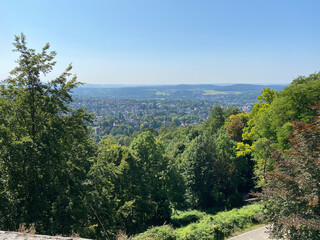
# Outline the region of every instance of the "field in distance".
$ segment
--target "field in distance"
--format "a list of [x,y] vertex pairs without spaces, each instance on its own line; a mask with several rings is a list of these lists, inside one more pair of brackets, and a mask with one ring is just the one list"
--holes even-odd
[[255,101],[261,90],[267,87],[276,90],[282,90],[285,85],[264,85],[242,84],[227,85],[223,86],[219,85],[165,85],[133,86],[119,85],[115,86],[109,85],[99,85],[89,84],[80,87],[74,90],[74,97],[82,97],[116,99],[172,99],[177,100],[181,99],[196,100],[211,100],[218,101],[222,99],[229,101],[234,98],[241,99],[247,102]]

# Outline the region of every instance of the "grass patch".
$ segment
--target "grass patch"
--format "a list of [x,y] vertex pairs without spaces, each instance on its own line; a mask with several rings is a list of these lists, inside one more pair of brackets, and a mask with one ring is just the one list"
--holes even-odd
[[260,221],[258,216],[262,214],[263,210],[263,206],[258,204],[254,205],[246,206],[239,209],[234,209],[227,211],[220,212],[214,215],[195,210],[184,212],[177,212],[172,217],[172,224],[175,226],[181,226],[185,225],[187,226],[175,228],[170,225],[166,225],[158,227],[154,227],[132,238],[132,239],[137,240],[147,239],[152,240],[158,240],[162,239],[169,240],[196,240],[200,239],[209,240],[222,240],[230,236],[235,233],[240,234],[245,229],[247,229],[259,224]]
[[193,240],[200,239],[221,240],[228,236],[230,236],[233,232],[238,231],[241,229],[247,228],[259,223],[259,221],[256,216],[262,212],[263,208],[261,205],[251,205],[238,209],[234,209],[229,211],[221,212],[215,215],[208,215],[203,218],[199,222],[190,224],[183,228],[177,229],[176,232],[177,239]]
[[176,240],[176,236],[174,230],[174,228],[169,225],[163,225],[165,226],[154,227],[132,238],[132,240]]
[[180,227],[185,226],[191,223],[196,222],[203,218],[206,214],[205,212],[202,212],[198,210],[192,210],[188,211],[176,211],[171,217],[171,222],[174,227]]
[[168,93],[157,91],[155,94],[159,96],[168,96],[171,94]]

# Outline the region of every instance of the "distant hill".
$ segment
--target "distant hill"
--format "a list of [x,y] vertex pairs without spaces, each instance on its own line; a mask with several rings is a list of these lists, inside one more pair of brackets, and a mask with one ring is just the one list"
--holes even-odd
[[73,95],[78,98],[128,99],[161,99],[184,100],[207,100],[233,104],[239,102],[244,103],[251,103],[256,101],[256,98],[260,93],[263,88],[271,88],[278,91],[283,89],[286,85],[264,85],[244,84],[222,85],[212,85],[208,84],[188,85],[184,84],[178,85],[157,85],[139,86],[117,85],[103,85],[87,84],[75,89]]

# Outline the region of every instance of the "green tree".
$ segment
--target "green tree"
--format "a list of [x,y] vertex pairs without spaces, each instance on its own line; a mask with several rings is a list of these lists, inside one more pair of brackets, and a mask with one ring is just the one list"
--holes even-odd
[[101,141],[98,146],[97,155],[92,159],[93,163],[89,172],[86,183],[88,190],[86,196],[86,201],[89,207],[88,224],[84,230],[85,235],[94,238],[98,237],[109,238],[115,235],[119,229],[118,228],[119,221],[118,210],[122,200],[126,195],[126,189],[122,188],[127,187],[120,184],[121,179],[124,177],[123,174],[128,167],[127,158],[129,157],[127,149],[123,147],[112,138],[110,137]]
[[2,82],[0,88],[0,176],[0,225],[2,229],[16,230],[20,222],[28,224],[34,223],[38,232],[57,233],[69,233],[73,230],[78,231],[85,223],[85,214],[86,208],[83,203],[83,188],[82,184],[90,167],[90,163],[87,159],[92,155],[94,149],[85,122],[92,118],[82,109],[77,110],[69,109],[68,104],[73,100],[69,92],[80,84],[76,81],[76,77],[70,73],[71,65],[57,78],[46,83],[40,80],[41,74],[46,75],[52,70],[55,64],[54,58],[57,53],[53,52],[48,53],[49,43],[45,45],[39,54],[33,49],[27,48],[25,35],[15,36],[14,47],[16,52],[21,54],[17,61],[18,65],[11,73],[10,77]]
[[100,144],[99,151],[89,175],[89,182],[91,186],[90,199],[95,210],[97,216],[92,215],[91,225],[95,224],[99,226],[99,234],[104,237],[114,235],[119,230],[124,230],[129,234],[134,234],[142,231],[152,225],[158,225],[168,221],[170,216],[169,199],[169,193],[171,188],[172,178],[172,173],[168,166],[168,158],[163,156],[163,149],[150,131],[144,131],[134,138],[129,148],[122,147],[111,139],[104,141]]
[[271,89],[267,88],[265,88],[258,97],[259,102],[255,103],[254,102],[253,108],[249,115],[249,120],[246,127],[244,128],[243,133],[244,131],[243,138],[245,140],[251,140],[253,141],[258,139],[261,137],[269,137],[270,139],[270,124],[268,121],[268,117],[267,113],[266,113],[273,101],[276,97],[277,96],[277,92]]
[[174,127],[177,127],[181,125],[181,122],[178,117],[173,117],[171,123]]
[[276,150],[272,143],[269,139],[265,138],[262,138],[255,142],[253,154],[253,158],[255,162],[255,165],[254,170],[257,187],[261,187],[264,186],[265,182],[265,178],[266,174],[273,170],[275,161],[274,160],[271,155]]
[[135,190],[135,201],[137,208],[137,215],[139,215],[141,226],[145,224],[151,225],[152,224],[161,224],[168,220],[170,216],[168,196],[166,189],[166,179],[168,160],[162,156],[163,150],[156,141],[153,134],[148,131],[147,132],[143,132],[135,139],[133,141],[130,146],[132,151],[134,163],[130,167],[130,172],[129,176],[132,176],[132,184],[134,184]]
[[204,208],[212,207],[214,203],[212,195],[213,183],[213,166],[215,159],[215,143],[210,139],[209,141],[208,137],[202,134],[195,138],[184,152],[182,158],[182,162],[185,180],[187,188],[186,196],[186,200],[189,206],[193,207],[197,207]]
[[237,207],[242,205],[244,197],[251,189],[253,187],[253,183],[252,179],[253,175],[253,164],[249,157],[245,156],[236,156],[236,142],[229,137],[226,132],[226,130],[223,126],[219,131],[216,140],[216,159],[213,166],[213,176],[214,188],[212,192],[215,198],[216,205],[232,207]]
[[316,114],[315,110],[308,107],[313,105],[320,100],[320,73],[312,74],[307,77],[299,77],[293,81],[290,85],[284,88],[283,91],[277,92],[267,88],[263,90],[258,98],[259,102],[255,104],[250,114],[250,118],[246,127],[244,128],[243,139],[247,141],[251,141],[252,145],[244,144],[238,144],[239,154],[252,152],[256,164],[255,171],[258,182],[258,186],[263,186],[264,182],[264,174],[271,170],[274,161],[269,156],[273,149],[279,149],[284,152],[289,149],[291,144],[289,140],[292,132],[292,121],[303,121],[310,122]]
[[225,119],[224,113],[221,107],[219,106],[214,106],[210,113],[210,115],[209,117],[203,126],[205,126],[204,127],[210,136],[211,135],[217,133],[218,130],[224,125]]
[[[267,175],[267,185],[264,187],[262,195],[268,210],[267,215],[268,220],[273,222],[271,232],[275,237],[296,240],[300,239],[311,240],[320,238],[320,209],[319,201],[320,189],[319,185],[320,179],[320,156],[319,152],[320,146],[320,119],[318,115],[313,123],[299,122],[295,122],[293,126],[294,130],[291,140],[292,146],[289,152],[284,153],[280,152],[274,156],[276,163],[274,170]],[[317,106],[318,112],[320,109],[319,102]]]

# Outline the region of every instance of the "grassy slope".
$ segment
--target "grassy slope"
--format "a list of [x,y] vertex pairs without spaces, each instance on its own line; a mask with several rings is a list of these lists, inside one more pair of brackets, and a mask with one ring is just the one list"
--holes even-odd
[[222,240],[234,233],[253,226],[260,223],[258,216],[262,214],[264,208],[260,205],[251,205],[238,209],[232,209],[234,210],[220,212],[214,215],[195,210],[175,213],[172,217],[172,225],[166,225],[158,227],[154,227],[134,237],[133,240],[143,240],[147,239],[152,240],[194,240],[201,239]]

